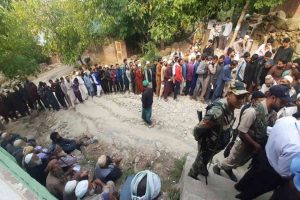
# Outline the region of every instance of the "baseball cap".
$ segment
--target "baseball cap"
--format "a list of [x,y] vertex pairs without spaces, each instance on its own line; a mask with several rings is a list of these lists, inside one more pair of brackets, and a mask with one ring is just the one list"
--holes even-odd
[[241,95],[249,93],[248,92],[245,87],[245,84],[240,81],[236,80],[235,80],[231,82],[229,86],[229,92],[230,90],[233,94],[237,95]]
[[300,156],[296,156],[296,158],[295,156],[291,162],[290,169],[290,170],[293,176],[293,182],[297,190],[300,191]]
[[292,100],[289,94],[289,90],[288,86],[284,85],[276,85],[272,86],[269,90],[270,94],[275,96],[276,97],[281,99],[282,100],[289,102],[293,101]]
[[265,98],[265,95],[260,91],[254,91],[252,94],[251,100],[261,98]]

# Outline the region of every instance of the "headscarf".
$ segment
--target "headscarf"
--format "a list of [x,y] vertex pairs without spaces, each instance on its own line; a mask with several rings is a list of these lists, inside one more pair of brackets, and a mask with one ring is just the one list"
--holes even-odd
[[[135,175],[131,183],[131,199],[134,200],[152,200],[158,196],[160,192],[161,188],[161,182],[160,177],[156,174],[148,170],[147,170],[139,172]],[[137,196],[138,188],[139,184],[146,175],[147,177],[146,191],[144,195],[145,196],[139,197]]]

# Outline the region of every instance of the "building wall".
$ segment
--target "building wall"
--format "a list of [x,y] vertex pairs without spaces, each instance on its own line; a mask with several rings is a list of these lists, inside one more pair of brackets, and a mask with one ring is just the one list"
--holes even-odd
[[92,47],[86,50],[82,57],[83,59],[87,57],[90,57],[92,64],[99,64],[103,65],[108,64],[108,65],[118,63],[122,63],[123,59],[128,57],[127,56],[126,44],[125,42],[121,40],[116,40],[118,41],[113,41],[109,44],[105,46],[100,46]]

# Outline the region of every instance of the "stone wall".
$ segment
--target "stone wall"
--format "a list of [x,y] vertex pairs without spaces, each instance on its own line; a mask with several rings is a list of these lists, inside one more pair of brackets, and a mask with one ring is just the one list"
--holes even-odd
[[119,40],[117,41],[113,41],[109,44],[105,46],[98,46],[92,47],[86,50],[83,55],[82,57],[83,61],[87,56],[91,59],[91,63],[94,64],[102,64],[100,65],[109,64],[122,63],[123,59],[127,58],[127,54],[126,45],[124,41]]
[[300,17],[300,0],[286,0],[283,4],[278,6],[273,9],[273,11],[280,11],[280,10],[284,11],[287,15],[288,18],[296,17]]
[[284,37],[289,37],[291,40],[291,45],[294,49],[295,50],[294,57],[300,57],[300,17],[297,17],[287,18],[285,12],[281,10],[282,11],[277,11],[271,12],[267,15],[261,15],[255,14],[251,17],[251,21],[257,22],[254,29],[252,34],[252,38],[260,42],[261,44],[264,40],[264,38],[268,33],[270,31],[275,31],[276,35],[275,42],[275,46],[279,46],[281,42]]

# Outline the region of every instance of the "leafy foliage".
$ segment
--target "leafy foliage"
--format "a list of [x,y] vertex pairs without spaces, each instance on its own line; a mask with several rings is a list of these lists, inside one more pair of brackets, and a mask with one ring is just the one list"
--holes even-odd
[[38,68],[38,63],[44,60],[45,58],[41,53],[41,47],[37,45],[35,38],[33,36],[27,29],[22,22],[4,8],[0,8],[0,27],[1,25],[0,34],[0,69],[6,76],[11,77],[18,76],[23,76],[31,74],[35,72]]
[[159,52],[157,48],[153,42],[149,42],[144,45],[143,45],[142,49],[143,53],[144,56],[143,56],[142,60],[147,61],[152,61],[157,60],[159,56]]
[[[155,45],[160,43],[172,41],[183,33],[190,31],[198,21],[206,21],[211,17],[218,15],[222,11],[223,13],[234,8],[242,8],[247,0],[128,0],[30,0],[22,1],[2,0],[0,3],[0,51],[0,70],[10,77],[19,74],[29,74],[35,71],[38,63],[45,55],[50,56],[54,53],[59,54],[63,61],[67,63],[74,63],[89,46],[105,44],[111,38],[123,39],[133,41],[139,44],[147,59],[154,58],[157,54]],[[250,4],[257,9],[265,7],[269,7],[280,4],[284,0],[255,0]]]

